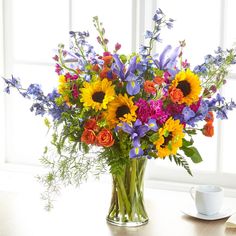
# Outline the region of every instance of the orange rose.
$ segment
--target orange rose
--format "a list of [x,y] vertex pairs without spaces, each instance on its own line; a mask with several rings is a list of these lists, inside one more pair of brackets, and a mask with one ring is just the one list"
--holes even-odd
[[98,72],[99,72],[100,69],[98,64],[96,64],[92,66],[92,70]]
[[101,130],[97,136],[97,141],[98,145],[106,147],[109,147],[113,145],[115,140],[113,138],[112,134],[109,130],[104,128],[104,129]]
[[105,79],[103,78],[107,78],[107,74],[110,70],[111,69],[106,66],[104,66],[99,75],[101,77],[99,78]]
[[144,82],[144,91],[147,93],[155,94],[156,92],[155,83],[151,81],[148,80]]
[[113,61],[113,57],[111,56],[106,56],[102,57],[103,62],[104,60],[104,65],[111,65],[112,61]]
[[84,125],[84,128],[89,129],[94,131],[98,131],[99,127],[98,128],[97,122],[95,118],[93,118],[88,120],[87,120]]
[[210,123],[206,123],[208,124],[205,124],[202,131],[203,135],[207,136],[208,137],[212,137],[214,134],[214,126]]
[[176,103],[178,102],[183,98],[183,94],[181,90],[177,88],[172,88],[169,92],[170,97],[173,102]]
[[153,82],[157,84],[160,85],[164,82],[164,78],[156,76],[153,81],[155,81]]
[[85,129],[82,134],[81,138],[81,142],[83,142],[87,144],[95,144],[96,140],[96,136],[93,130],[87,129]]

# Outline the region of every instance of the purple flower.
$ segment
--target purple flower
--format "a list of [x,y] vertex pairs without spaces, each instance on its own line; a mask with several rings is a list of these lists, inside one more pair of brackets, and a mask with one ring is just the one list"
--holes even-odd
[[177,61],[177,57],[179,56],[180,51],[180,47],[176,47],[172,52],[172,49],[171,45],[167,45],[163,51],[160,55],[159,59],[155,60],[155,63],[159,69],[164,70],[169,69],[173,69],[176,65]]
[[186,122],[195,116],[195,112],[189,107],[185,107],[182,112],[184,119],[185,123]]
[[27,87],[27,92],[25,92],[29,95],[32,95],[33,97],[38,98],[41,96],[42,96],[43,92],[40,85],[38,84],[30,84],[28,88]]
[[128,81],[126,88],[128,94],[131,95],[135,95],[139,93],[140,91],[140,85],[138,81],[138,76],[134,75],[136,74],[130,73],[126,79],[127,83]]
[[144,152],[143,149],[142,149],[139,147],[135,147],[131,149],[129,153],[130,158],[134,158],[142,156]]
[[158,126],[155,119],[149,119],[148,124],[148,126],[149,130],[156,131],[158,130]]
[[139,156],[143,154],[143,151],[140,146],[141,146],[140,142],[140,138],[144,137],[149,130],[149,126],[147,125],[143,125],[141,121],[138,118],[135,123],[132,125],[129,124],[124,122],[120,128],[125,132],[131,135],[132,143],[134,148],[130,150],[130,158]]
[[113,56],[115,63],[112,64],[112,71],[119,76],[121,80],[124,80],[125,78],[125,67],[123,63],[121,61],[118,54],[114,54]]
[[145,34],[145,39],[152,38],[153,36],[153,32],[152,32],[148,30],[147,30]]

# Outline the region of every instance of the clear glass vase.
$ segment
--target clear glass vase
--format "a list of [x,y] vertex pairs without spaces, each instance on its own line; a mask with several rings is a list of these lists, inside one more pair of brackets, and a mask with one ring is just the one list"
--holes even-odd
[[119,226],[139,226],[148,223],[148,217],[145,209],[143,195],[144,174],[146,166],[147,160],[144,156],[143,158],[137,158],[131,159],[129,164],[127,164],[122,174],[112,176],[113,180],[113,184],[112,193],[111,203],[109,211],[107,218],[108,223]]

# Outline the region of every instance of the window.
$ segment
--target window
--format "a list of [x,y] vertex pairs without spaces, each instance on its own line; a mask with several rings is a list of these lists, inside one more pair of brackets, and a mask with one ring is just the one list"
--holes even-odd
[[[111,49],[119,39],[122,46],[122,51],[126,53],[137,50],[139,45],[144,39],[144,31],[151,28],[152,23],[151,18],[156,8],[160,7],[169,16],[176,20],[172,30],[164,30],[162,34],[163,44],[158,44],[155,49],[158,54],[165,44],[178,45],[179,40],[186,40],[187,45],[183,54],[193,66],[201,63],[207,53],[212,53],[219,45],[223,47],[231,47],[232,42],[236,42],[235,16],[234,11],[236,4],[234,0],[201,0],[195,1],[181,0],[177,1],[167,0],[127,0],[114,1],[104,0],[97,1],[55,0],[48,1],[44,0],[0,0],[0,10],[4,13],[0,19],[0,30],[3,34],[0,38],[0,50],[5,53],[0,54],[0,64],[5,66],[0,68],[0,73],[9,76],[13,74],[21,78],[22,83],[26,85],[33,82],[41,83],[45,91],[49,91],[57,84],[57,76],[54,70],[52,57],[53,51],[59,43],[68,43],[69,39],[68,30],[88,30],[91,34],[91,43],[95,44],[95,29],[93,29],[92,16],[98,15],[105,26]],[[236,116],[235,112],[231,112],[229,121],[215,123],[216,133],[213,138],[207,138],[200,135],[197,137],[196,144],[203,157],[204,161],[198,165],[190,165],[194,171],[194,178],[187,175],[185,171],[166,160],[157,160],[149,162],[149,179],[188,182],[205,182],[207,177],[209,182],[221,184],[225,186],[236,188],[236,183],[230,180],[236,177],[236,159],[233,153],[234,140],[232,136],[236,131],[234,123]],[[40,117],[36,117],[29,112],[29,103],[17,96],[6,96],[0,93],[0,112],[6,115],[0,117],[1,130],[5,129],[5,135],[0,133],[1,156],[4,156],[3,161],[7,163],[30,165],[39,165],[38,160],[49,137],[45,136],[47,132]],[[236,88],[236,79],[235,68],[232,68],[228,83],[221,93],[236,100],[234,89]]]

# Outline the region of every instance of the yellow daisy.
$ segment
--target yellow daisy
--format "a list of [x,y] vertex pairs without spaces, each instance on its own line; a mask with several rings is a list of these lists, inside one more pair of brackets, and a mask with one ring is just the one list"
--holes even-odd
[[105,117],[111,128],[112,128],[121,121],[129,123],[136,120],[136,115],[135,111],[136,111],[138,107],[135,104],[134,106],[133,100],[132,102],[133,97],[128,97],[127,94],[123,94],[125,95],[120,94],[110,103],[109,103],[107,111],[105,115]]
[[174,120],[171,116],[166,122],[163,127],[158,130],[158,140],[154,143],[156,146],[157,152],[158,150],[157,156],[161,158],[165,158],[167,156],[171,155],[175,155],[177,152],[178,148],[182,146],[182,140],[184,136],[183,129],[183,125],[179,123],[181,122],[178,120]]
[[171,87],[170,85],[169,91],[170,93],[176,89],[181,91],[183,95],[179,100],[178,103],[180,104],[184,103],[188,105],[192,105],[191,104],[196,102],[199,100],[199,96],[201,92],[201,89],[199,77],[195,74],[189,69],[185,70],[187,71],[181,71],[177,74],[176,74],[175,78],[172,82]]
[[107,80],[108,79],[104,79],[102,80],[98,80],[94,82],[89,82],[91,83],[85,82],[84,81],[83,85],[85,87],[80,89],[81,93],[81,97],[80,101],[83,102],[83,106],[88,108],[89,107],[96,110],[96,111],[104,109],[107,109],[107,104],[113,100],[115,96],[115,94],[114,85],[110,85],[112,84],[112,82]]

